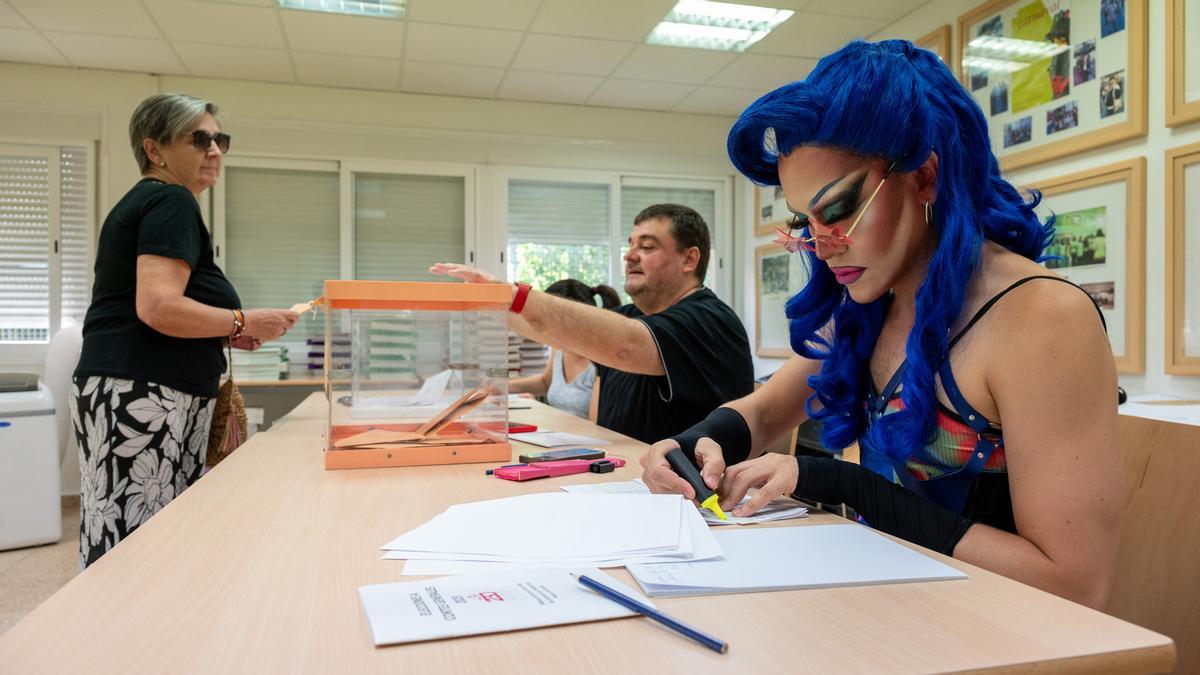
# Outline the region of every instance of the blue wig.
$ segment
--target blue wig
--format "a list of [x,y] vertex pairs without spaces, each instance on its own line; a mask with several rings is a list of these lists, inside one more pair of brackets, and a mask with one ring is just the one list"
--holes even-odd
[[[978,105],[937,56],[902,40],[873,43],[855,41],[821,60],[805,80],[781,87],[751,104],[734,123],[728,138],[728,152],[735,167],[757,185],[779,185],[777,160],[801,146],[820,146],[896,163],[896,171],[914,171],[935,151],[939,159],[932,230],[938,241],[925,279],[917,291],[915,322],[904,347],[908,365],[902,377],[903,411],[881,417],[867,432],[866,442],[897,460],[904,460],[936,434],[935,371],[947,355],[948,331],[963,309],[968,282],[977,267],[985,238],[1036,261],[1053,237],[1053,218],[1043,224],[1033,211],[1041,197],[1034,192],[1029,202],[1002,176],[991,150],[986,120]],[[809,379],[815,394],[805,403],[810,416],[823,420],[822,442],[829,448],[844,448],[859,438],[866,428],[865,400],[870,386],[869,364],[891,295],[866,304],[855,303],[824,263],[806,251],[811,275],[808,284],[787,303],[791,343],[796,354],[823,361],[820,372]],[[814,397],[822,406],[814,410]]]

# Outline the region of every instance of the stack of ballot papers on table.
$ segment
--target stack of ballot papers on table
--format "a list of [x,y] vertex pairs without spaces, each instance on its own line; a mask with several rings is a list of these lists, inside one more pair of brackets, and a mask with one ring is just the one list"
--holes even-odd
[[861,524],[723,530],[714,534],[723,553],[720,560],[629,565],[628,569],[642,589],[651,597],[669,597],[930,581],[967,578],[965,573],[887,538]]
[[543,447],[574,446],[587,446],[609,444],[608,440],[561,432],[544,430],[533,432],[513,433],[508,435],[508,439]]
[[637,614],[585,587],[571,573],[584,574],[649,605],[641,595],[595,568],[570,570],[531,570],[457,576],[431,580],[363,586],[358,589],[375,645],[394,644],[633,616]]
[[[706,509],[697,509],[709,525],[744,525],[806,517],[808,509],[790,500],[777,500],[769,503],[753,515],[740,517],[729,515],[722,521],[717,515]],[[641,479],[630,481],[579,484],[561,486],[562,490],[573,493],[596,494],[650,494],[649,489]],[[742,503],[749,501],[750,496],[743,498]]]
[[407,559],[404,575],[460,574],[516,567],[617,567],[635,563],[694,561],[719,557],[721,552],[706,524],[692,504],[677,495],[649,495],[574,494],[554,492],[454,505],[425,524],[384,545],[384,559]]

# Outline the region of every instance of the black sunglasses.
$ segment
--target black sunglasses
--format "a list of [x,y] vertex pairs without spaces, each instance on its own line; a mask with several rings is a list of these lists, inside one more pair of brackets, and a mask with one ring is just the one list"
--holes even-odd
[[203,130],[196,130],[191,133],[191,143],[197,150],[206,151],[210,148],[211,143],[215,141],[219,150],[224,154],[228,152],[231,140],[231,136],[227,133],[219,132],[215,134],[211,134]]

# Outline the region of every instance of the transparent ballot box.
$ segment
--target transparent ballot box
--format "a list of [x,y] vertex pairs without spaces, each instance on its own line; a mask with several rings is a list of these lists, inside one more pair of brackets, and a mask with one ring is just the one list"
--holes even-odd
[[[511,298],[511,287],[501,284],[479,284],[327,280],[324,286],[326,321],[324,385],[328,410],[324,452],[326,469],[360,468],[507,461],[512,455],[507,436],[507,311]],[[333,358],[334,344],[343,355],[348,341],[350,358]]]

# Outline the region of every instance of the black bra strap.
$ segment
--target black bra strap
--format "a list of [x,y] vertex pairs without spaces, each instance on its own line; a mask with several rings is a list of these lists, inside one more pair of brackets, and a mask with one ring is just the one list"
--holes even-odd
[[[1039,279],[1055,280],[1072,286],[1087,294],[1084,290],[1075,284],[1064,278],[1050,275],[1036,275],[1023,278],[1015,282],[989,299],[975,314],[963,329],[956,334],[949,342],[947,348],[947,353],[1003,296],[1028,282]],[[1093,304],[1096,308],[1101,321],[1107,332],[1107,324],[1099,307],[1093,300]],[[1092,300],[1090,294],[1088,300]]]

